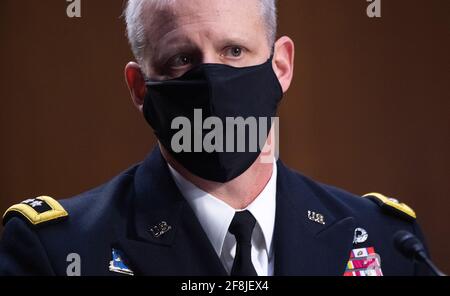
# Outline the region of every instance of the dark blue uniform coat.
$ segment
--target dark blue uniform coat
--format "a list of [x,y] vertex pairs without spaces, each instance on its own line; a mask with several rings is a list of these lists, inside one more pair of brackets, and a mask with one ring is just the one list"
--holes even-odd
[[[22,217],[13,217],[7,221],[0,244],[0,275],[66,275],[68,254],[78,253],[81,260],[81,275],[120,275],[109,270],[109,263],[112,259],[112,249],[120,250],[127,266],[137,275],[226,275],[225,270],[191,208],[179,191],[159,150],[155,149],[144,162],[129,169],[102,186],[72,198],[59,201],[69,214],[66,219],[40,225],[31,225]],[[404,229],[422,237],[416,222],[383,212],[379,206],[369,199],[354,195],[333,187],[318,183],[289,169],[278,160],[276,207],[276,219],[273,239],[275,259],[274,275],[343,275],[352,249],[357,248],[374,247],[381,259],[381,267],[384,275],[413,275],[426,274],[422,266],[404,257],[394,248],[392,237],[397,230]],[[164,221],[173,228],[157,238],[153,235],[149,228]],[[354,231],[359,226],[368,232],[368,239],[360,245],[353,245]],[[316,223],[308,218],[308,211],[323,214],[325,224]]]

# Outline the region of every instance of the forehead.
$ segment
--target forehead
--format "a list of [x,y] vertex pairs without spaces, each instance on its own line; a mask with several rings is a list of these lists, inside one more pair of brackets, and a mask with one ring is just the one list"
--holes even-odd
[[259,0],[174,0],[165,2],[156,0],[156,1],[147,1],[147,5],[143,6],[143,22],[149,44],[152,50],[157,48],[161,43],[170,39],[169,43],[180,41],[187,41],[186,39],[206,38],[212,41],[218,38],[233,38],[250,39],[260,32],[263,25],[262,10]]

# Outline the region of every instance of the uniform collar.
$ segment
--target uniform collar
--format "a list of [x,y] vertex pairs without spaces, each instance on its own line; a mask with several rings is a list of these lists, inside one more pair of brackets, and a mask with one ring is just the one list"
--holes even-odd
[[[227,232],[236,210],[221,200],[204,191],[185,178],[169,165],[170,171],[177,186],[193,210],[209,239],[218,256],[220,257]],[[277,167],[274,161],[272,175],[264,188],[256,198],[245,210],[249,210],[255,218],[259,227],[255,227],[255,231],[262,231],[265,243],[265,249],[269,258],[273,255],[272,240],[275,221],[276,189]]]
[[[138,275],[182,275],[186,276],[199,275],[227,275],[226,271],[208,240],[207,236],[191,208],[179,191],[171,175],[167,165],[158,147],[139,165],[134,175],[134,185],[132,189],[133,199],[123,201],[128,210],[123,212],[127,219],[127,224],[118,224],[113,226],[117,239],[113,246],[123,252],[132,270]],[[161,229],[161,223],[167,225],[165,234],[155,235],[152,229]],[[115,193],[123,195],[123,191]]]
[[[276,220],[274,232],[275,267],[274,275],[340,275],[344,273],[349,254],[352,248],[353,234],[355,223],[352,210],[341,200],[332,194],[320,184],[285,167],[282,162],[278,161],[277,197]],[[314,212],[324,216],[324,223],[318,223],[310,216],[309,212]]]

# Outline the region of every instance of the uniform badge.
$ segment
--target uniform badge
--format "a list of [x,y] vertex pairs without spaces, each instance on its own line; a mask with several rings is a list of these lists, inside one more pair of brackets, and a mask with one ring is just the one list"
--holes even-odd
[[308,219],[315,222],[320,224],[325,225],[325,220],[323,215],[319,213],[317,213],[313,211],[308,210]]
[[44,224],[48,222],[65,219],[68,215],[67,211],[64,209],[58,201],[48,196],[39,196],[39,197],[28,199],[18,204],[14,205],[7,209],[7,210],[3,216],[3,224],[5,225],[9,219],[15,216],[22,218],[24,218],[32,225]]
[[370,247],[368,248],[363,248],[353,249],[350,253],[350,257],[345,270],[344,276],[383,276],[381,265],[381,259],[379,255],[375,251],[374,247]]
[[133,271],[132,270],[128,268],[123,259],[124,257],[122,253],[118,250],[113,248],[112,251],[112,259],[109,263],[109,271],[129,275],[134,275]]
[[173,228],[164,221],[163,221],[155,225],[150,228],[150,231],[155,238],[157,238],[161,236],[172,229]]
[[360,244],[365,242],[368,238],[368,234],[366,230],[362,228],[356,228],[354,232],[354,235],[353,244]]
[[368,198],[373,201],[380,206],[381,209],[385,211],[401,217],[411,221],[414,221],[416,218],[416,214],[414,210],[407,205],[398,201],[397,199],[387,197],[379,193],[370,193],[362,196]]

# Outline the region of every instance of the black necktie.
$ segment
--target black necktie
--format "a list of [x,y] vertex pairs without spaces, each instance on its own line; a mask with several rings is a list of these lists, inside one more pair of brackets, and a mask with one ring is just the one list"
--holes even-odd
[[257,276],[257,274],[252,263],[251,258],[251,239],[256,220],[250,212],[246,210],[241,212],[236,212],[232,221],[229,228],[229,232],[235,236],[237,243],[236,253],[231,271],[231,276]]

